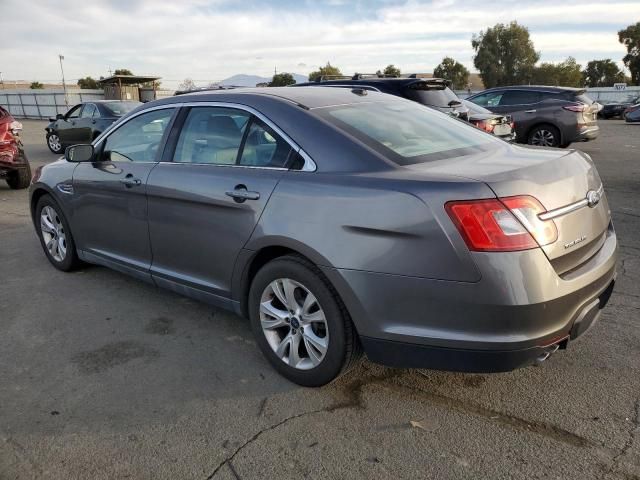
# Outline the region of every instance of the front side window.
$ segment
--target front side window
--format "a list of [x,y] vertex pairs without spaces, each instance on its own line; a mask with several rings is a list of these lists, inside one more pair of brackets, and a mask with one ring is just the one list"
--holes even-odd
[[176,148],[173,161],[180,163],[212,164],[223,165],[236,165],[244,134],[251,116],[248,112],[229,108],[213,107],[193,107],[189,112],[181,131]]
[[484,94],[479,95],[470,100],[478,105],[485,107],[489,107],[498,106],[502,97],[504,92],[501,91],[497,92],[491,92]]
[[289,144],[278,135],[269,127],[261,121],[254,118],[251,123],[242,152],[239,164],[245,166],[254,166],[263,167],[282,168],[286,167],[290,154],[292,150]]
[[81,118],[91,118],[93,117],[96,110],[96,106],[93,104],[85,104],[81,114]]
[[496,148],[500,141],[459,120],[442,115],[426,107],[413,102],[394,101],[375,103],[359,103],[316,109],[317,113],[323,118],[400,165],[406,165],[467,155]]
[[103,143],[102,156],[103,161],[153,162],[156,158],[157,151],[173,113],[174,108],[167,108],[144,113],[130,120],[109,135]]
[[66,113],[66,118],[77,118],[80,116],[82,107],[83,105],[81,104],[74,107]]

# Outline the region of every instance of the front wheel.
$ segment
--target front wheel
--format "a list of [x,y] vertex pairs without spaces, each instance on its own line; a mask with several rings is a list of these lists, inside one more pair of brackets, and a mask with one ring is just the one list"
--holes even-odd
[[51,132],[46,134],[46,139],[48,147],[52,153],[58,154],[63,153],[64,149],[58,134],[53,132]]
[[551,125],[540,125],[535,127],[529,132],[528,139],[528,144],[532,145],[550,147],[556,147],[560,146],[560,133],[558,129]]
[[314,265],[300,257],[291,255],[275,259],[263,267],[256,275],[251,286],[249,296],[249,313],[251,325],[261,350],[273,367],[286,378],[303,386],[316,387],[329,383],[354,364],[361,354],[356,332],[345,308],[331,285]]
[[38,235],[44,252],[48,259],[55,268],[64,271],[70,271],[78,267],[80,263],[77,254],[74,241],[67,221],[60,207],[54,199],[49,195],[45,194],[39,200],[36,207],[35,215],[35,223]]

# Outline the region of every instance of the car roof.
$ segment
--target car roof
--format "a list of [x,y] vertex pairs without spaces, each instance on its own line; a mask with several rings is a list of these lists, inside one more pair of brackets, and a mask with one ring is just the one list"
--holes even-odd
[[495,87],[487,89],[481,93],[489,92],[493,91],[512,90],[544,91],[547,92],[582,92],[586,90],[584,88],[566,87],[553,86],[535,85],[515,85],[513,86]]
[[330,106],[389,100],[388,96],[380,93],[360,90],[356,88],[352,89],[325,87],[300,86],[296,88],[286,87],[268,87],[196,92],[167,98],[153,102],[155,105],[172,103],[201,102],[221,102],[228,101],[237,102],[243,99],[248,101],[252,99],[258,100],[267,97],[284,102],[297,105],[306,109],[312,109]]

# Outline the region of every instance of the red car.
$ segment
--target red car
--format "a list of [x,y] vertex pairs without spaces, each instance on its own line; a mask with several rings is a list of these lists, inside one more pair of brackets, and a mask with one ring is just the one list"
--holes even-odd
[[22,145],[19,135],[19,131],[22,130],[22,124],[14,119],[8,111],[0,106],[0,178],[5,180],[11,189],[23,189],[29,186],[31,178],[31,173],[30,166]]

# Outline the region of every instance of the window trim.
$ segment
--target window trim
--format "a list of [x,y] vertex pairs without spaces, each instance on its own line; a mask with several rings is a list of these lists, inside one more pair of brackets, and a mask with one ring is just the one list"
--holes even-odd
[[[206,101],[204,102],[180,102],[159,105],[141,110],[123,118],[113,124],[94,140],[93,144],[95,148],[116,130],[141,114],[157,110],[171,108],[176,110],[167,129],[161,145],[163,152],[160,156],[158,161],[147,163],[158,163],[178,165],[207,165],[215,167],[224,167],[279,170],[297,172],[314,172],[318,169],[315,161],[294,141],[280,128],[266,116],[252,107],[246,105],[229,102],[218,102]],[[208,107],[232,108],[242,110],[252,114],[270,127],[290,145],[292,149],[302,156],[305,161],[303,168],[299,170],[292,170],[282,167],[268,167],[256,166],[183,163],[164,160],[164,154],[169,138],[174,132],[176,128],[182,128],[186,117],[181,114],[186,111],[186,107]],[[176,137],[180,134],[178,130]]]

